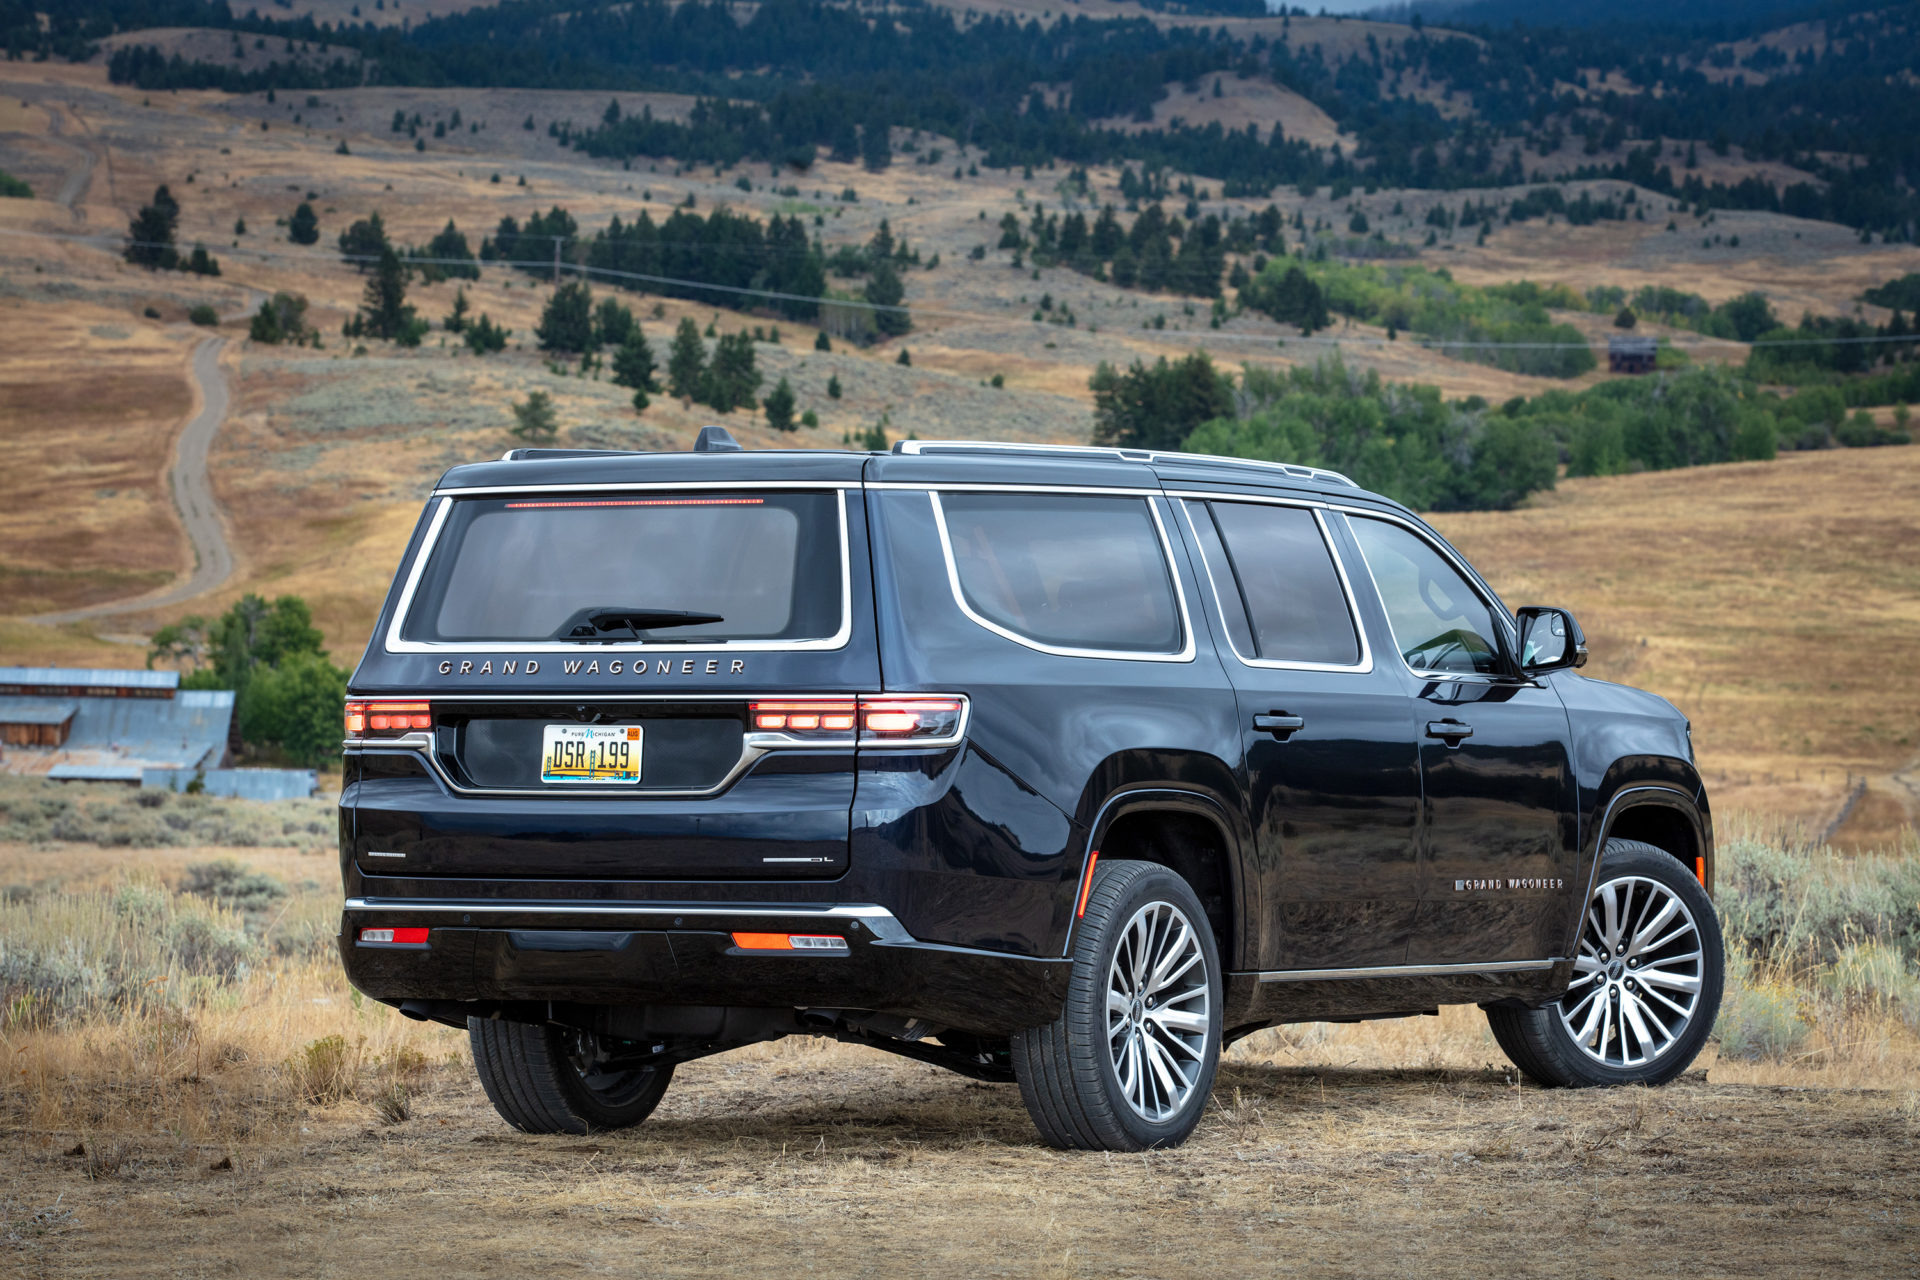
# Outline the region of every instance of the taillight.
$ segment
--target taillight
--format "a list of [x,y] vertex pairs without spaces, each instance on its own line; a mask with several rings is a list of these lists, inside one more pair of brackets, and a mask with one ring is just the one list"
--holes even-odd
[[345,705],[345,732],[349,738],[397,737],[408,733],[433,729],[433,721],[430,702],[423,700],[348,700]]
[[860,698],[861,736],[862,742],[898,742],[909,743],[957,739],[966,705],[964,699],[952,696],[902,695],[879,695]]
[[850,695],[756,701],[749,703],[750,722],[754,731],[778,733],[804,738],[848,738],[855,728],[857,711],[855,697]]
[[749,724],[754,732],[775,733],[803,740],[844,740],[855,733],[863,743],[937,744],[959,738],[967,701],[956,695],[828,695],[752,701],[749,705]]

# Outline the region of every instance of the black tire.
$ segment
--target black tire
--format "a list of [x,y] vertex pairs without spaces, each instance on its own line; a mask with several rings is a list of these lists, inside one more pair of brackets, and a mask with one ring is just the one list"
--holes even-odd
[[[1607,842],[1591,898],[1583,905],[1579,949],[1582,967],[1562,999],[1536,1009],[1490,1008],[1486,1010],[1493,1036],[1516,1066],[1532,1080],[1552,1088],[1666,1084],[1690,1066],[1712,1032],[1725,984],[1723,940],[1713,903],[1689,869],[1671,854],[1642,842],[1614,839]],[[1605,932],[1603,894],[1612,886],[1630,946],[1622,953],[1594,948]],[[1689,961],[1689,938],[1635,953],[1633,940],[1657,942],[1681,926],[1682,914],[1692,923],[1699,958]],[[1667,905],[1654,886],[1662,888],[1683,910],[1662,927],[1638,934]],[[1694,1004],[1683,1019],[1672,1011],[1676,997],[1683,1004],[1689,993],[1671,983],[1697,982]],[[1632,1019],[1615,1013],[1629,1008],[1651,1039],[1636,1033]],[[1589,1017],[1602,1020],[1583,1041],[1576,1031],[1591,1026]],[[1569,1016],[1582,1027],[1569,1027]]]
[[[1062,1149],[1130,1151],[1177,1146],[1191,1134],[1208,1104],[1221,1046],[1222,975],[1216,945],[1204,909],[1185,879],[1156,864],[1117,860],[1098,863],[1083,918],[1077,921],[1066,1005],[1056,1021],[1016,1034],[1011,1039],[1012,1063],[1026,1105],[1045,1142]],[[1197,950],[1200,976],[1188,968],[1162,988],[1131,987],[1130,1007],[1110,1037],[1107,992],[1110,979],[1125,976],[1144,936],[1148,958],[1160,954],[1153,939],[1163,939],[1167,950],[1189,958]],[[1131,1101],[1115,1059],[1115,1040],[1136,1074],[1148,1070],[1142,1059],[1162,1053],[1177,1073],[1142,1075],[1131,1092],[1147,1109]],[[1123,1046],[1134,1043],[1140,1056],[1129,1056]],[[1116,952],[1127,949],[1116,970]],[[1204,993],[1204,1015],[1195,1007]]]
[[638,1125],[655,1109],[671,1080],[672,1065],[649,1069],[584,1065],[594,1044],[591,1034],[552,1025],[469,1018],[468,1030],[475,1067],[486,1094],[501,1117],[521,1132],[583,1134]]

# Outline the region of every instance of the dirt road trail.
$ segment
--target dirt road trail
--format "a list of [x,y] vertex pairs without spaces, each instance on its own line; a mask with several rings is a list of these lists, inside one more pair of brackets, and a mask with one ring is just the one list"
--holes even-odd
[[194,565],[185,579],[157,592],[39,617],[37,621],[54,624],[163,608],[211,591],[225,582],[233,574],[234,560],[207,470],[210,446],[229,409],[232,394],[220,359],[227,340],[210,336],[195,349],[190,364],[198,408],[181,432],[168,478],[175,509],[194,556]]
[[49,135],[70,150],[75,155],[75,164],[65,177],[54,200],[67,208],[76,224],[84,224],[87,220],[83,202],[89,190],[98,158],[92,147],[69,136],[65,128],[69,116],[62,108],[49,106]]
[[579,1138],[522,1136],[496,1120],[462,1059],[415,1083],[402,1121],[384,1124],[367,1102],[345,1102],[232,1151],[159,1136],[139,1147],[106,1139],[89,1178],[84,1134],[14,1130],[0,1190],[15,1217],[57,1203],[61,1217],[22,1260],[22,1274],[150,1275],[158,1257],[173,1274],[363,1275],[404,1256],[418,1272],[516,1278],[560,1269],[579,1276],[1073,1276],[1294,1275],[1771,1276],[1911,1274],[1920,1264],[1920,1120],[1910,1094],[1710,1084],[1697,1072],[1665,1090],[1552,1091],[1512,1086],[1502,1070],[1371,1070],[1225,1063],[1211,1114],[1187,1148],[1132,1156],[1055,1152],[1037,1144],[1013,1086],[986,1085],[850,1049],[785,1055],[775,1049],[754,1062],[732,1054],[682,1068],[658,1113],[639,1130]]

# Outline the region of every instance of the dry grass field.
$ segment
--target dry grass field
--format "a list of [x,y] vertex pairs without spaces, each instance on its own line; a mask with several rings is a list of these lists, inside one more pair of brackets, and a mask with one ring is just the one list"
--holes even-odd
[[[1263,1032],[1230,1050],[1203,1127],[1183,1149],[1130,1157],[1057,1153],[1039,1145],[1014,1090],[832,1043],[794,1038],[684,1065],[657,1114],[638,1130],[580,1138],[523,1137],[499,1123],[474,1080],[461,1033],[411,1022],[346,990],[327,936],[338,902],[321,801],[278,809],[169,800],[187,835],[289,830],[287,848],[95,846],[69,809],[51,819],[68,843],[18,839],[41,793],[15,786],[0,796],[11,825],[0,845],[0,974],[12,1000],[0,1025],[0,1258],[18,1275],[351,1275],[394,1263],[510,1278],[557,1266],[592,1275],[877,1274],[1164,1277],[1226,1266],[1331,1276],[1411,1272],[1477,1276],[1493,1266],[1551,1276],[1909,1274],[1920,1261],[1920,1004],[1840,1004],[1822,996],[1819,976],[1773,963],[1740,1000],[1789,1000],[1792,1049],[1736,1058],[1707,1053],[1684,1079],[1659,1091],[1547,1092],[1517,1081],[1474,1010],[1357,1027],[1310,1025]],[[89,1002],[55,963],[60,938],[79,939],[130,992]],[[1751,848],[1758,829],[1736,822],[1735,840]],[[96,820],[91,839],[118,838]]]

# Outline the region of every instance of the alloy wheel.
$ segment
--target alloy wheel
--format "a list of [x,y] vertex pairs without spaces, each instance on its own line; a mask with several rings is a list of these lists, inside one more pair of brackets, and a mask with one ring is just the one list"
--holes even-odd
[[1701,934],[1691,911],[1673,889],[1645,876],[1622,876],[1600,884],[1589,903],[1575,962],[1575,977],[1557,1006],[1566,1030],[1581,1051],[1604,1067],[1619,1070],[1641,1067],[1661,1057],[1681,1039],[1697,1013],[1705,972]]
[[1123,929],[1111,962],[1107,980],[1107,1026],[1111,1061],[1122,1093],[1132,1110],[1149,1121],[1162,1122],[1181,1112],[1193,1094],[1203,1071],[1210,1018],[1210,984],[1199,936],[1183,911],[1168,902],[1154,901],[1140,908]]

